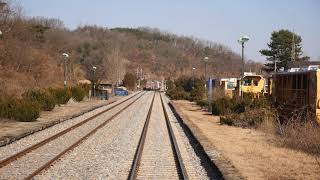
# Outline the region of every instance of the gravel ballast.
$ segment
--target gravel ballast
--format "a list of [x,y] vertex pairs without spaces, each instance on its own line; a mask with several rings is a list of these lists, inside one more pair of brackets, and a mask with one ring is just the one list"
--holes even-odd
[[[125,106],[136,99],[139,95],[126,102],[97,117],[83,125],[77,128],[62,136],[57,139],[50,142],[44,146],[37,149],[33,151],[25,156],[20,158],[16,161],[0,169],[0,179],[6,179],[13,178],[17,179],[25,177],[41,165],[45,163],[53,157],[61,152],[66,148],[90,131],[89,130],[93,129],[103,122],[108,118],[117,112]],[[76,123],[81,121],[88,117],[90,117],[99,112],[104,110],[109,107],[107,106],[98,109],[94,111],[88,113],[83,116],[74,119],[74,121],[66,121],[57,125],[29,136],[25,138],[15,142],[7,146],[0,148],[1,154],[1,158],[3,159],[16,152],[20,151],[30,145],[40,141],[47,137],[52,135],[65,129],[71,126]]]
[[86,141],[53,165],[52,167],[40,175],[35,177],[37,179],[125,179],[127,178],[135,151],[134,147],[138,144],[140,134],[147,114],[148,108],[150,105],[153,93],[148,93],[139,100],[132,106],[131,106],[103,128],[98,131],[95,135],[90,137]]

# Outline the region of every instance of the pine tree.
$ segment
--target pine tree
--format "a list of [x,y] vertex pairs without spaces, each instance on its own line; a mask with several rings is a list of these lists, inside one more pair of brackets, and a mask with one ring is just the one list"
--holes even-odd
[[[302,51],[302,46],[301,44],[302,40],[301,36],[298,35],[288,30],[282,30],[272,32],[270,42],[267,44],[269,49],[264,49],[259,52],[264,56],[266,56],[265,70],[268,71],[274,71],[274,62],[277,61],[277,70],[281,68],[288,69],[288,62],[295,61],[304,61],[309,60],[309,56],[304,56],[302,57],[303,52]],[[294,53],[293,51],[294,48]]]

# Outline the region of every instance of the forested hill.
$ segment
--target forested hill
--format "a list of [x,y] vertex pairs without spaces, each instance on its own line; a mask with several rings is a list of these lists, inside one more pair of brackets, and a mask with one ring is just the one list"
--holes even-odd
[[107,80],[112,82],[121,81],[126,72],[136,73],[137,68],[141,68],[146,78],[176,78],[182,75],[190,76],[192,71],[192,67],[196,67],[195,74],[198,76],[204,75],[204,68],[203,57],[208,56],[211,62],[208,63],[208,74],[221,77],[230,76],[238,76],[240,71],[241,61],[239,56],[223,45],[207,41],[203,41],[195,38],[179,36],[170,33],[162,32],[156,29],[146,28],[139,28],[135,29],[127,28],[115,28],[111,29],[95,26],[83,26],[73,30],[67,29],[60,20],[37,17],[35,18],[25,17],[8,6],[2,6],[0,9],[0,21],[2,34],[0,38],[0,91],[6,91],[15,94],[34,87],[63,86],[63,61],[62,53],[68,53],[70,56],[67,61],[68,67],[68,82],[75,83],[81,79],[93,79],[92,65],[97,67],[97,78],[100,80]]

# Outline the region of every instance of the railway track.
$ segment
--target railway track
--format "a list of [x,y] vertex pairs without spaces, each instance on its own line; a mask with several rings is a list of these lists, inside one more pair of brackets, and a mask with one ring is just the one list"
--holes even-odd
[[128,179],[132,180],[135,179],[189,179],[188,176],[176,139],[175,135],[171,126],[167,112],[165,107],[164,102],[160,93],[156,93],[154,96],[148,112],[148,113],[140,138],[129,174]]
[[6,158],[0,161],[0,179],[12,179],[13,177],[16,179],[31,179],[35,176],[51,166],[51,165],[65,154],[70,151],[76,147],[86,139],[92,135],[101,128],[103,127],[142,97],[145,93],[140,92],[133,96],[113,106],[82,121],[72,126],[37,143],[30,146],[25,149]]

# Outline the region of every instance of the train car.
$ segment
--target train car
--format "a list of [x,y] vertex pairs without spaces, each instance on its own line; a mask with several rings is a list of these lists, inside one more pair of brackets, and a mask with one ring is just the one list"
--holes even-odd
[[243,86],[242,84],[241,88],[244,93],[251,93],[258,97],[259,95],[260,94],[265,92],[265,88],[266,82],[262,75],[257,75],[253,73],[245,73],[244,75],[243,82]]
[[287,110],[291,112],[294,110],[300,109],[307,108],[313,112],[316,116],[316,120],[320,125],[320,70],[310,69],[299,69],[301,70],[296,70],[289,72],[282,72],[274,74],[272,78],[273,83],[272,84],[272,99],[275,104],[285,105],[285,109],[284,113],[288,113]]
[[[219,80],[219,86],[222,91],[223,95],[228,97],[232,98],[234,94],[234,92],[237,86],[237,80],[239,79],[235,78],[223,78]],[[218,83],[215,84],[218,85]]]

